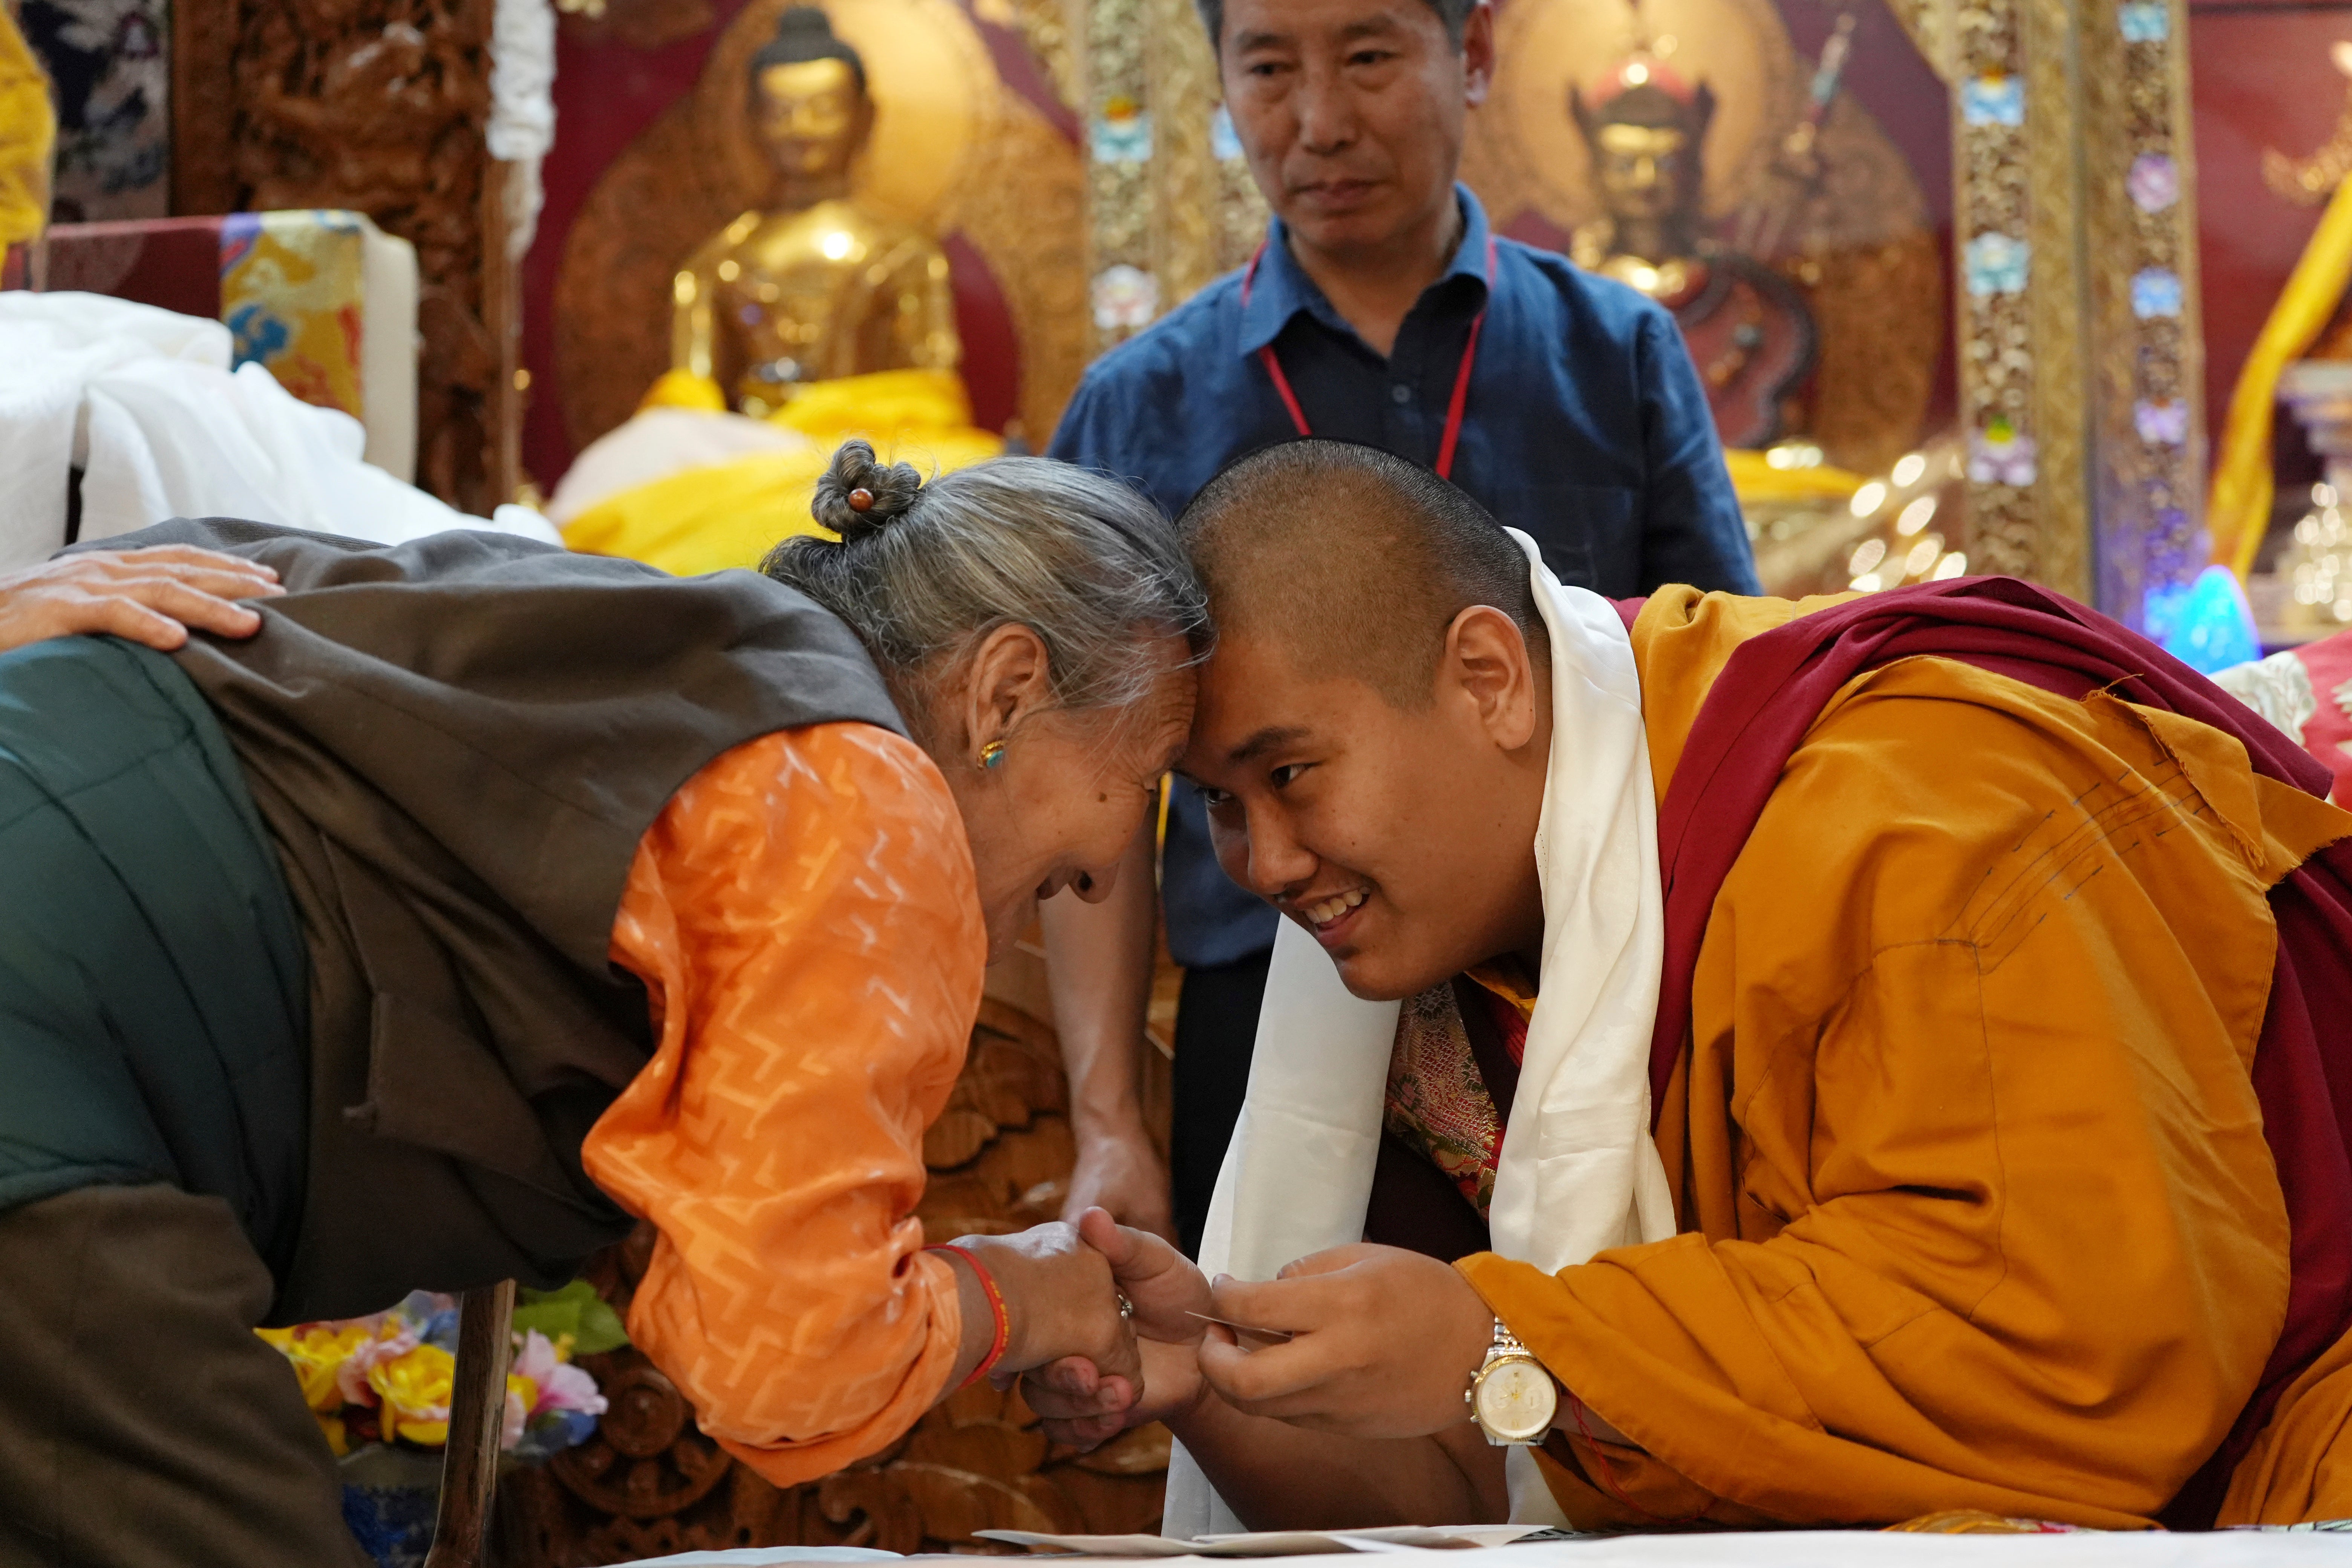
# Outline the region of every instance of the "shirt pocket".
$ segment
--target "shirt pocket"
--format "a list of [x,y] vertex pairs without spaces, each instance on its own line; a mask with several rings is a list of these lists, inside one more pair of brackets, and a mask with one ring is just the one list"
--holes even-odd
[[1639,592],[1641,541],[1637,524],[1637,492],[1631,488],[1527,481],[1507,487],[1496,511],[1499,520],[1529,534],[1537,542],[1547,564],[1564,584],[1584,587],[1611,597],[1627,597]]

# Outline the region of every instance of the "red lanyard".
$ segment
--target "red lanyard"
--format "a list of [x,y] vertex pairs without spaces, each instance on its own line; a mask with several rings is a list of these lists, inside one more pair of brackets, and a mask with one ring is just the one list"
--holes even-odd
[[[1433,472],[1449,480],[1465,411],[1466,396],[1486,309],[1484,305],[1473,321],[1454,384]],[[1313,434],[1297,398],[1270,342],[1260,349],[1259,356],[1299,436],[1307,438]],[[1255,277],[1265,247],[1263,241],[1245,269],[1241,289],[1241,303],[1245,309],[1251,297]],[[1496,247],[1491,234],[1486,243],[1486,279],[1491,297],[1496,265]]]

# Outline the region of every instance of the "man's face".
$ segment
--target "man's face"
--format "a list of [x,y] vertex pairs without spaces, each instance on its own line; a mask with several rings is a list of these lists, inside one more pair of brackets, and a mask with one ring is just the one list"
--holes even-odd
[[1466,110],[1484,98],[1493,59],[1491,13],[1483,5],[1473,14],[1458,50],[1428,0],[1226,0],[1219,59],[1226,101],[1256,183],[1276,212],[1306,245],[1326,252],[1386,246],[1440,212],[1450,195],[1462,148]]
[[1540,914],[1531,846],[1543,775],[1539,759],[1527,788],[1528,760],[1497,744],[1493,715],[1441,668],[1434,700],[1424,709],[1400,710],[1360,679],[1307,676],[1275,638],[1225,636],[1202,672],[1193,730],[1179,770],[1204,789],[1216,855],[1227,874],[1315,935],[1354,994],[1377,1001],[1412,995],[1518,943],[1530,905]]

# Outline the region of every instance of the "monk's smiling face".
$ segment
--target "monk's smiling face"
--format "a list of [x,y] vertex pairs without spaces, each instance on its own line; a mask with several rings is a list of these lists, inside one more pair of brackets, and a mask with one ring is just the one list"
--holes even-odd
[[1377,1001],[1412,995],[1500,952],[1536,953],[1543,922],[1532,843],[1540,812],[1549,732],[1548,687],[1517,625],[1499,610],[1475,605],[1452,620],[1425,704],[1404,702],[1321,657],[1305,657],[1265,626],[1230,625],[1202,673],[1193,730],[1180,770],[1204,788],[1218,858],[1229,875],[1315,935],[1354,994]]

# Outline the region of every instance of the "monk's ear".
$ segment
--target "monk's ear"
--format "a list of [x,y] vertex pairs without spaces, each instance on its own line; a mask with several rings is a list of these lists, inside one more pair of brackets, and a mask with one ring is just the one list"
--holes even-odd
[[1533,740],[1537,730],[1537,696],[1532,664],[1522,631],[1507,615],[1491,606],[1473,605],[1460,612],[1450,626],[1437,676],[1440,697],[1450,688],[1471,705],[1480,725],[1501,751],[1517,751]]

